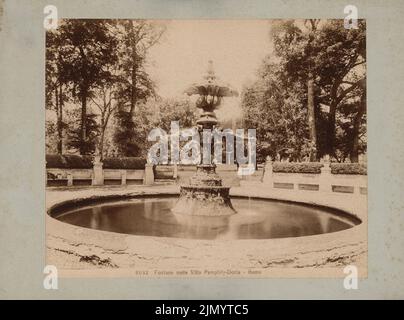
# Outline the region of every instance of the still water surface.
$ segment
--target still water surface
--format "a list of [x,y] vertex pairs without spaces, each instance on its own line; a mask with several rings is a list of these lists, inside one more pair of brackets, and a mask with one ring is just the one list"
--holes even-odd
[[337,215],[330,210],[297,204],[266,200],[237,198],[232,199],[233,206],[238,213],[229,217],[203,217],[174,214],[170,211],[177,199],[165,197],[167,198],[154,198],[134,199],[79,208],[55,216],[59,220],[71,224],[83,227],[107,231],[136,235],[196,239],[263,239],[306,236],[334,232],[350,228],[359,222],[346,216]]

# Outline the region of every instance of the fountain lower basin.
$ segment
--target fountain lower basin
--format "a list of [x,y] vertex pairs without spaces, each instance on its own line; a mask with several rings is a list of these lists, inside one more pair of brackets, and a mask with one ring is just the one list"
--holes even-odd
[[146,236],[212,240],[221,239],[237,240],[242,239],[268,239],[298,237],[331,233],[351,228],[359,224],[360,220],[340,210],[310,205],[271,200],[253,199],[242,197],[231,198],[237,213],[232,215],[206,216],[176,214],[172,210],[179,198],[175,196],[160,196],[158,197],[144,197],[101,203],[88,203],[84,206],[59,210],[51,211],[51,215],[59,221],[82,227],[126,234]]

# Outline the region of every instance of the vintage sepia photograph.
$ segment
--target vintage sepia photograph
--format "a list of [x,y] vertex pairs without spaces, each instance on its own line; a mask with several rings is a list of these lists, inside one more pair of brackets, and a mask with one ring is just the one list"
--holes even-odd
[[60,276],[105,277],[167,277],[308,278],[345,277],[349,272],[366,279],[368,272],[367,152],[366,45],[366,20],[323,19],[196,20],[92,19],[59,19],[45,31],[45,95],[46,185],[46,265],[56,267]]

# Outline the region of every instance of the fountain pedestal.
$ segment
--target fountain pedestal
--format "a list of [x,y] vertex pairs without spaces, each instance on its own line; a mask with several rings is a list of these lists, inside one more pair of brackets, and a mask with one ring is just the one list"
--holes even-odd
[[[228,216],[236,213],[231,203],[229,193],[230,187],[222,186],[222,179],[215,173],[216,165],[211,163],[206,164],[198,164],[196,174],[191,177],[189,184],[181,186],[180,196],[178,201],[172,210],[175,213],[199,216]],[[184,92],[190,95],[196,94],[199,95],[196,106],[204,110],[197,122],[201,132],[204,128],[212,130],[218,122],[214,111],[220,104],[222,98],[228,96],[238,96],[237,92],[231,89],[227,86],[217,85],[212,63],[210,60],[207,75],[205,76],[206,82],[199,84],[194,84]]]
[[189,185],[181,185],[180,197],[172,211],[175,213],[203,216],[226,216],[236,213],[231,203],[229,193],[230,187],[222,186],[222,179],[215,173],[215,165],[198,165],[196,174],[191,178]]

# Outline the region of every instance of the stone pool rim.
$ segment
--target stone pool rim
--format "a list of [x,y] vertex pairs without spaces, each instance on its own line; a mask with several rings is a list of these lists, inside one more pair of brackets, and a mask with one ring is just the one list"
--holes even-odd
[[[322,206],[343,211],[361,220],[361,224],[336,232],[298,237],[267,239],[218,240],[190,239],[134,235],[111,232],[80,227],[57,220],[47,213],[62,205],[69,205],[82,199],[90,202],[96,199],[121,199],[133,197],[159,197],[160,195],[175,196],[179,194],[179,186],[132,186],[125,188],[80,188],[64,190],[47,189],[46,194],[45,218],[46,222],[46,260],[48,264],[61,265],[60,269],[65,270],[64,275],[69,276],[85,273],[90,276],[94,267],[74,262],[65,262],[73,255],[78,258],[94,254],[111,259],[120,271],[114,269],[117,276],[134,276],[134,271],[143,268],[167,268],[171,267],[189,269],[196,265],[213,267],[234,265],[238,268],[261,268],[265,277],[275,275],[313,277],[312,266],[319,266],[315,275],[321,275],[321,271],[339,277],[345,276],[340,265],[353,263],[360,266],[360,277],[367,277],[367,198],[344,194],[336,194],[331,197],[317,192],[302,191],[296,192],[269,192],[260,186],[256,187],[232,187],[231,197],[252,197],[265,200],[288,201],[293,203]],[[223,255],[223,252],[232,252],[232,255]]]

